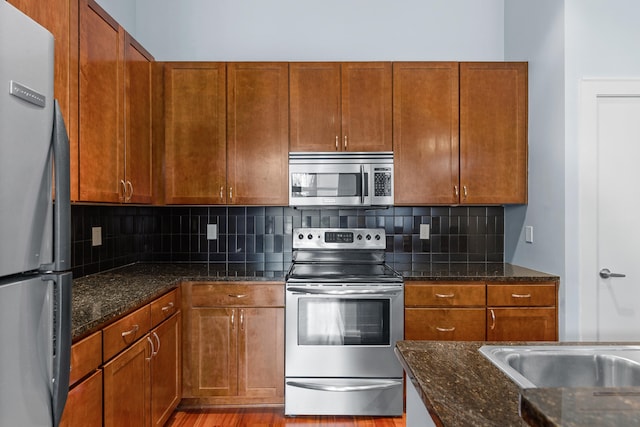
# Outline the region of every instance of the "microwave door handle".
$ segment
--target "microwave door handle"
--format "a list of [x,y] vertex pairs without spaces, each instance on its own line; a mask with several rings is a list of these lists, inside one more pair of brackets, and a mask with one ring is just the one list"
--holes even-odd
[[365,200],[365,170],[364,165],[360,165],[361,183],[361,204],[363,204],[364,206]]

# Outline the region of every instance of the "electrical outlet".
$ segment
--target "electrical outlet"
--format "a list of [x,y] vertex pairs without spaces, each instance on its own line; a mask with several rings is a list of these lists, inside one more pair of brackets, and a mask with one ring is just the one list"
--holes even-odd
[[533,243],[533,227],[531,226],[525,226],[525,242],[529,243]]
[[217,238],[217,224],[207,224],[207,240],[216,240]]
[[420,239],[424,240],[428,240],[430,237],[430,224],[420,224]]
[[92,246],[101,246],[102,244],[102,228],[100,227],[92,227]]

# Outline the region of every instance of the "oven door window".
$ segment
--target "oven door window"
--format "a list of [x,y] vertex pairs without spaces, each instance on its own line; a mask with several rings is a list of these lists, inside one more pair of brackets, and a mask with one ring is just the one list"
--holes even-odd
[[363,194],[367,196],[366,180],[369,175],[365,173],[365,188],[363,189],[363,180],[360,173],[310,173],[291,173],[291,193],[292,197],[361,197]]
[[298,335],[298,345],[355,346],[390,345],[390,299],[363,299],[317,298],[299,298]]

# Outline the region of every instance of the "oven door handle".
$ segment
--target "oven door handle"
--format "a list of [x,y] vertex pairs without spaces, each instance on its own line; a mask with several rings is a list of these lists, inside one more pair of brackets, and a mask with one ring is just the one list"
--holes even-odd
[[334,392],[350,392],[374,390],[387,389],[397,387],[402,385],[402,380],[387,380],[378,383],[354,386],[341,386],[325,384],[301,382],[295,381],[287,381],[286,384],[293,387],[315,390]]
[[301,287],[288,287],[286,291],[310,294],[331,295],[383,295],[394,294],[402,291],[403,287],[389,287],[377,289],[354,289],[346,290],[324,289]]

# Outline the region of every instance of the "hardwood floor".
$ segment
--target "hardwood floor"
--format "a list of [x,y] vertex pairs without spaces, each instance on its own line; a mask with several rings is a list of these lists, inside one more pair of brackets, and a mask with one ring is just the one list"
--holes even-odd
[[266,427],[295,426],[299,425],[312,426],[353,427],[405,427],[405,417],[363,417],[341,416],[315,416],[285,417],[283,407],[276,408],[236,408],[214,409],[195,409],[176,410],[164,427],[230,427],[243,426]]

